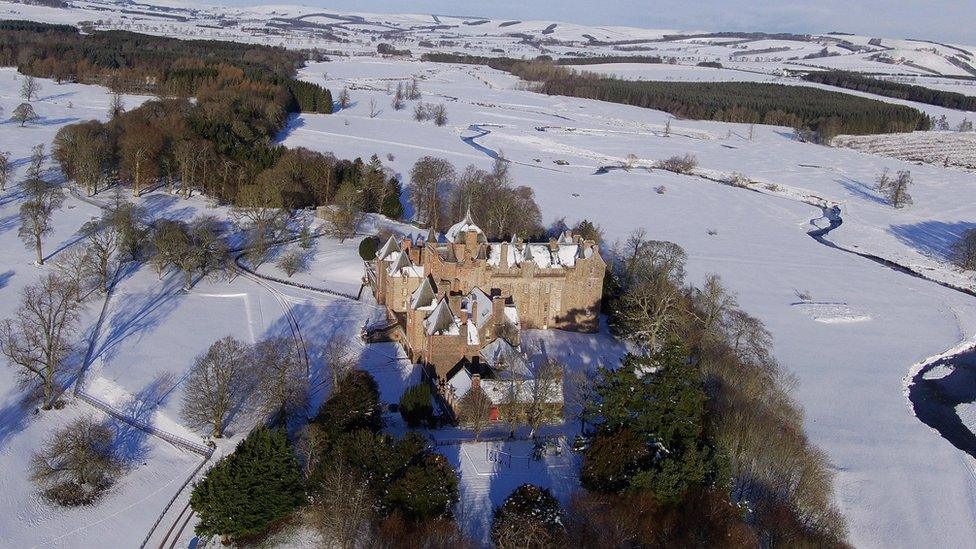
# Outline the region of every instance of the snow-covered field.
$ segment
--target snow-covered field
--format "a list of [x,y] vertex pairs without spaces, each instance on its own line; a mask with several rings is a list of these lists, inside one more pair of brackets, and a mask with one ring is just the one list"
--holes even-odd
[[914,132],[903,134],[893,134],[866,136],[841,136],[834,141],[833,145],[847,147],[863,152],[896,158],[911,162],[921,162],[956,167],[976,172],[976,132]]
[[[222,10],[219,19],[232,24],[213,29],[216,8],[172,4],[183,21],[163,17],[140,3],[146,14],[121,16],[115,3],[75,2],[66,10],[0,2],[0,16],[63,22],[96,21],[99,28],[120,28],[186,37],[211,37],[334,49],[340,44],[300,29],[276,35],[259,32],[270,19],[318,19],[350,43],[340,46],[357,57],[306,66],[300,77],[337,90],[350,87],[353,105],[333,116],[304,114],[292,118],[280,142],[355,158],[376,154],[406,182],[411,165],[423,155],[442,156],[458,166],[488,167],[499,151],[510,160],[515,182],[532,187],[546,222],[565,216],[570,223],[585,218],[600,224],[611,242],[642,226],[653,238],[674,241],[686,249],[691,282],[715,272],[736,292],[744,309],[763,320],[774,336],[776,356],[800,381],[796,396],[805,408],[807,433],[829,456],[837,473],[837,503],[850,522],[852,543],[859,547],[970,546],[976,538],[976,471],[970,459],[917,419],[905,395],[906,378],[923,361],[975,336],[976,314],[972,297],[853,254],[847,250],[891,260],[943,282],[974,290],[976,278],[946,265],[947,247],[966,229],[976,227],[975,173],[916,163],[903,154],[884,156],[796,142],[787,128],[748,125],[672,120],[662,112],[523,91],[512,76],[480,66],[457,66],[362,56],[375,50],[374,32],[398,30],[397,47],[429,52],[419,41],[452,42],[437,48],[487,54],[495,47],[512,56],[561,55],[586,47],[589,54],[613,53],[611,40],[660,39],[667,31],[496,21],[414,15],[327,14],[307,8],[275,6]],[[93,360],[84,377],[84,391],[169,433],[203,442],[180,418],[181,382],[193,360],[214,340],[229,334],[247,341],[291,333],[286,315],[296,319],[306,343],[314,347],[338,331],[352,335],[379,312],[367,298],[361,302],[239,275],[228,280],[204,281],[185,294],[177,281],[143,268],[126,276],[110,299],[101,331],[93,333],[103,298],[87,302],[79,344],[94,342]],[[59,426],[84,413],[110,419],[76,398],[62,411],[37,414],[24,405],[10,368],[0,368],[0,493],[0,546],[136,547],[201,458],[150,436],[135,438],[131,469],[99,504],[79,512],[58,510],[42,502],[25,476],[29,453]],[[927,43],[843,36],[865,52],[791,61],[837,43],[838,38],[820,37],[816,43],[770,40],[741,44],[701,38],[650,43],[661,49],[640,53],[676,56],[683,65],[606,64],[581,67],[635,79],[785,81],[774,74],[798,63],[902,74],[958,74],[959,67],[945,61],[955,50]],[[510,468],[490,460],[482,442],[439,446],[460,470],[463,500],[457,512],[464,528],[483,540],[490,510],[523,481],[547,484],[565,501],[576,485],[574,456],[568,451],[547,461],[519,463],[528,450],[517,442],[498,449],[514,457]],[[35,107],[43,121],[24,128],[0,122],[0,151],[10,151],[20,176],[34,143],[50,143],[58,127],[82,120],[105,117],[111,96],[102,88],[45,81]],[[0,197],[0,317],[11,316],[21,290],[53,267],[36,267],[17,235],[19,196],[11,189]],[[307,271],[293,275],[293,283],[356,295],[363,269],[356,239],[342,243],[325,237],[314,240]],[[575,369],[615,364],[625,349],[605,333],[596,336],[549,331],[526,334],[526,340]],[[383,402],[392,403],[420,376],[395,345],[367,345],[359,362],[379,380]],[[389,107],[388,85],[417,76],[425,102],[445,103],[450,121],[444,128],[412,120],[412,104],[398,112]],[[69,196],[45,245],[52,258],[75,241],[78,226],[100,212],[97,206]],[[913,207],[891,209],[872,188],[883,168],[913,171]],[[138,200],[158,216],[188,218],[204,212],[228,216],[200,197],[185,201],[157,191]],[[700,166],[693,177],[646,169],[657,160],[688,152],[697,156]],[[19,102],[17,74],[0,68],[0,106],[9,114]],[[837,248],[810,239],[807,231],[828,226],[821,206],[837,206],[844,223],[823,237]],[[883,137],[901,150],[917,151],[941,133]],[[255,419],[241,412],[216,454],[229,450]],[[745,174],[753,192],[714,182],[733,173]],[[160,523],[167,529],[187,500],[184,490]],[[515,32],[557,39],[542,46],[507,35]],[[288,277],[271,261],[257,268],[258,274],[284,279]],[[619,165],[633,153],[639,169],[598,171],[600,167]],[[686,66],[713,59],[743,71]],[[329,386],[318,372],[316,401],[323,399]],[[788,47],[790,51],[731,55],[735,52]],[[956,407],[972,426],[972,403]],[[882,51],[899,65],[868,59]],[[380,108],[376,118],[368,116],[370,99]],[[189,544],[192,521],[179,541]],[[130,108],[145,98],[125,97]]]

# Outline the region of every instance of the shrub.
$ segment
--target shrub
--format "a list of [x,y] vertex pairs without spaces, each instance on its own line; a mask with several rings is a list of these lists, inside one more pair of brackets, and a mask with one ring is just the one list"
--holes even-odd
[[687,174],[692,172],[697,166],[697,158],[693,155],[687,154],[683,156],[673,156],[667,159],[658,162],[656,167],[679,174]]
[[241,538],[262,534],[275,523],[293,513],[307,502],[298,463],[283,430],[259,427],[238,445],[233,454],[227,456],[210,469],[202,481],[194,485],[190,503],[200,520],[195,529],[199,535],[214,535]]
[[380,244],[379,239],[374,236],[368,236],[362,240],[359,246],[359,254],[364,261],[369,261],[375,259]]
[[55,433],[53,437],[44,444],[40,451],[32,455],[29,467],[31,480],[42,487],[44,497],[53,502],[65,506],[89,505],[114,483],[115,477],[122,471],[122,464],[112,449],[115,434],[108,426],[96,423],[90,416],[77,420]]
[[405,422],[412,428],[416,428],[424,425],[431,425],[433,420],[433,406],[431,392],[427,383],[421,382],[405,390],[399,401],[399,411]]
[[303,271],[307,268],[307,261],[306,257],[303,253],[296,251],[289,251],[281,256],[277,263],[278,268],[285,272],[289,278],[298,272]]

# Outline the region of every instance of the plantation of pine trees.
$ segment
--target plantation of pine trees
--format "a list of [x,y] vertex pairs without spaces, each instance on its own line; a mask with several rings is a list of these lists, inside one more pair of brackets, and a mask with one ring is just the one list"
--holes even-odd
[[805,80],[874,94],[898,99],[907,100],[949,108],[968,111],[976,111],[976,97],[969,96],[955,92],[936,90],[922,86],[901,83],[883,80],[845,71],[808,72],[803,78]]
[[786,126],[820,132],[825,139],[839,133],[852,135],[906,132],[930,129],[931,121],[927,115],[915,109],[843,93],[807,87],[768,83],[742,82],[675,82],[626,80],[590,73],[571,70],[561,65],[577,64],[577,60],[562,59],[552,62],[547,60],[521,61],[510,58],[495,58],[448,54],[425,54],[424,59],[428,61],[485,65],[509,72],[525,80],[537,83],[535,90],[546,94],[579,97],[666,111],[680,118],[743,123],[755,123]]

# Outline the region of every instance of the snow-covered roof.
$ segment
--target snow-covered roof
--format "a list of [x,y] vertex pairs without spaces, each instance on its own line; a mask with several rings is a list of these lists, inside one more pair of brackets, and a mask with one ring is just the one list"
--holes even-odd
[[[508,245],[508,266],[519,266],[529,262],[535,263],[539,268],[575,267],[576,259],[586,253],[579,244],[559,244],[555,251],[551,250],[548,243],[535,243],[517,244],[513,243]],[[501,243],[494,243],[489,246],[488,265],[499,267],[503,248]],[[586,258],[593,253],[589,250],[589,255],[585,255]]]
[[478,234],[478,242],[487,242],[487,238],[481,228],[474,223],[469,207],[464,219],[450,227],[445,234],[445,236],[448,241],[453,243],[458,242],[459,235],[466,232],[474,232]]
[[419,309],[432,306],[436,297],[436,294],[433,283],[429,277],[426,277],[418,288],[412,293],[410,305],[412,309]]
[[517,307],[513,305],[506,305],[504,312],[506,317],[515,327],[519,327],[520,323]]
[[514,380],[484,379],[479,384],[487,397],[493,404],[498,405],[512,402],[525,403],[530,403],[535,400],[534,395],[538,394],[542,401],[546,403],[563,403],[563,397],[561,379],[556,378],[538,382],[533,379]]
[[472,374],[467,368],[462,366],[448,378],[448,383],[452,389],[455,397],[459,399],[464,397],[470,389],[472,384]]
[[528,366],[528,359],[519,349],[513,346],[503,338],[498,338],[482,348],[480,352],[481,357],[495,372],[498,377],[502,379],[513,377],[527,378],[533,375]]
[[400,247],[399,243],[395,237],[391,235],[384,245],[378,250],[377,254],[377,258],[381,260],[387,259],[388,256],[392,253],[400,251]]
[[472,304],[476,305],[475,310],[476,315],[473,319],[478,328],[482,328],[491,317],[492,313],[492,298],[482,290],[476,287],[469,293],[461,303],[462,310],[466,310],[470,314],[472,310]]
[[390,256],[392,263],[388,269],[388,274],[392,276],[423,277],[423,269],[413,264],[409,258],[409,254],[401,252],[395,252]]
[[424,321],[425,330],[428,335],[456,335],[460,333],[460,329],[458,321],[451,309],[447,299],[442,297],[431,313]]

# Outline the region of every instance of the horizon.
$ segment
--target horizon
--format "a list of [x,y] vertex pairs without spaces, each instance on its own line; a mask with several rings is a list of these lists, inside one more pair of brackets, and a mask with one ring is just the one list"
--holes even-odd
[[667,0],[650,3],[638,0],[613,0],[602,3],[599,11],[588,10],[589,4],[578,0],[567,0],[558,4],[517,2],[513,0],[455,2],[444,0],[420,0],[408,2],[392,2],[388,0],[267,1],[249,0],[212,0],[219,5],[242,7],[265,5],[296,5],[348,12],[409,13],[481,17],[499,19],[547,20],[593,26],[609,25],[656,29],[778,33],[823,34],[834,32],[894,39],[927,39],[966,45],[976,45],[976,37],[969,27],[958,22],[976,20],[976,3],[965,4],[951,1],[892,3],[875,0],[848,2],[825,0],[815,4],[732,0],[724,2],[685,2]]

